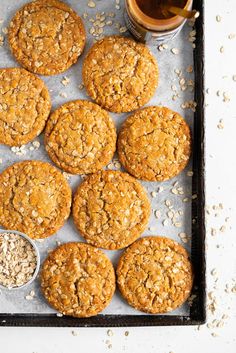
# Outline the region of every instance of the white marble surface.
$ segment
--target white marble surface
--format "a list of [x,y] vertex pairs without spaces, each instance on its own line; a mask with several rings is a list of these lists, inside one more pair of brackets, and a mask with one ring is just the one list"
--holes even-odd
[[[234,151],[236,151],[236,140],[235,136],[236,122],[236,84],[231,77],[236,74],[236,39],[228,39],[229,33],[236,33],[236,24],[235,20],[236,6],[235,0],[206,0],[206,86],[209,90],[206,96],[206,147],[206,168],[207,203],[211,209],[207,226],[208,231],[207,238],[208,248],[207,252],[208,292],[213,292],[216,299],[216,309],[214,315],[208,312],[208,324],[215,325],[221,325],[221,318],[223,314],[229,317],[223,320],[225,326],[218,328],[210,328],[205,325],[200,327],[167,327],[145,328],[122,328],[112,329],[113,336],[107,336],[107,329],[75,329],[76,337],[72,333],[72,329],[20,328],[0,328],[0,352],[9,353],[51,353],[98,352],[133,352],[190,353],[198,353],[201,349],[208,353],[222,353],[224,349],[229,353],[236,353],[236,337],[235,333],[236,319],[236,293],[231,292],[231,288],[236,285],[236,259],[235,255],[236,243],[235,231],[236,227],[236,221],[234,205],[236,193],[236,184],[235,180],[236,162]],[[212,206],[219,204],[223,203],[223,210],[213,210]],[[230,102],[223,102],[223,91],[230,97]],[[223,121],[224,129],[216,128],[221,118]],[[211,228],[217,229],[217,234],[213,237],[210,232]],[[226,224],[226,230],[220,233],[219,229]],[[221,22],[216,21],[217,14],[222,17]],[[220,46],[224,46],[224,53],[220,52]],[[214,268],[216,275],[210,275]],[[226,217],[230,217],[228,222],[224,222]],[[129,331],[129,335],[125,337],[125,331]],[[220,97],[216,92],[220,90]]]

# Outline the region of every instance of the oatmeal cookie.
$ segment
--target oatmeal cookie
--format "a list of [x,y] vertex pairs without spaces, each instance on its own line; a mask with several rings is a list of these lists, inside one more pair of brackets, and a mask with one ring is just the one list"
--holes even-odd
[[178,243],[168,238],[156,236],[151,236],[139,239],[128,248],[121,256],[117,269],[118,285],[122,295],[132,307],[138,310],[153,314],[164,313],[171,311],[182,305],[186,301],[190,294],[192,288],[193,278],[192,266],[186,250]]
[[42,291],[49,304],[64,315],[68,315],[76,317],[88,317],[96,315],[104,309],[110,302],[115,290],[115,272],[112,263],[102,251],[95,248],[90,245],[83,243],[75,242],[73,243],[67,243],[60,246],[50,253],[43,265],[41,275],[41,285]]
[[53,234],[64,224],[65,220],[69,217],[71,204],[71,190],[64,176],[54,167],[48,163],[35,160],[29,160],[12,164],[0,174],[0,225],[6,228],[20,231],[27,234],[34,239],[41,238],[45,238]]
[[51,103],[48,89],[42,80],[33,74],[21,68],[8,68],[4,69],[0,69],[0,143],[12,146],[18,146],[28,143],[41,133],[45,126],[46,121],[49,115],[51,107]]
[[189,126],[179,114],[165,107],[151,106],[133,113],[123,124],[118,137],[118,150],[119,160],[129,173],[140,179],[150,181],[163,181],[174,177],[182,171],[186,166],[189,160],[191,152],[191,135]]
[[102,171],[88,177],[78,188],[73,201],[73,216],[76,227],[89,243],[95,246],[111,250],[123,248],[136,240],[142,233],[145,229],[149,219],[150,213],[150,204],[145,191],[141,184],[128,174],[117,171]]
[[88,53],[84,61],[83,68],[83,80],[88,93],[99,105],[110,111],[118,113],[132,111],[142,106],[148,102],[154,93],[158,83],[158,68],[156,60],[149,50],[144,44],[138,43],[129,38],[116,36],[111,36],[103,39],[94,44]]
[[38,0],[26,4],[17,12],[11,21],[9,26],[8,33],[9,44],[12,52],[18,62],[24,67],[32,72],[44,75],[52,75],[60,73],[68,69],[71,65],[75,63],[82,52],[85,44],[85,30],[81,19],[69,6],[62,2],[57,0]]
[[51,115],[47,123],[45,133],[45,143],[46,149],[50,157],[57,166],[72,174],[83,174],[94,173],[103,167],[111,160],[116,148],[116,130],[112,119],[107,112],[96,104],[85,100],[78,100],[64,104]]

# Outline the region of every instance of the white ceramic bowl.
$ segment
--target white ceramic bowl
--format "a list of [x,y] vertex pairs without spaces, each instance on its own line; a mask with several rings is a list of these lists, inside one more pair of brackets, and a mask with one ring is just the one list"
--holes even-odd
[[25,234],[18,231],[12,230],[8,230],[0,229],[0,234],[7,233],[11,233],[16,234],[24,238],[31,244],[34,249],[36,256],[37,263],[36,266],[34,273],[31,279],[27,282],[21,286],[18,287],[8,288],[0,284],[0,289],[8,290],[12,291],[21,289],[25,287],[34,281],[38,274],[40,266],[40,256],[39,251],[36,245],[32,239],[28,236]]

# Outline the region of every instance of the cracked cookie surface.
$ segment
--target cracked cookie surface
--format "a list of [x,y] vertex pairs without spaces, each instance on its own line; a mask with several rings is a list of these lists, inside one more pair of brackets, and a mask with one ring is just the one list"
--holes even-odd
[[110,36],[103,39],[94,44],[87,54],[83,64],[83,80],[88,93],[99,105],[110,111],[118,113],[131,111],[137,109],[147,103],[153,95],[158,83],[158,70],[157,63],[154,57],[146,46],[129,38],[114,36]]
[[144,188],[141,184],[128,174],[117,171],[101,171],[86,178],[78,188],[74,197],[73,206],[73,216],[75,224],[80,232],[89,243],[95,246],[111,250],[123,248],[136,240],[142,233],[145,229],[149,220],[150,212],[150,204]]
[[117,269],[117,282],[122,295],[132,307],[138,310],[153,314],[164,313],[171,311],[182,305],[186,301],[190,294],[192,288],[193,276],[192,266],[186,250],[179,244],[171,239],[157,236],[152,236],[139,239],[134,243],[124,252],[120,258]]
[[51,103],[48,89],[42,80],[33,74],[21,68],[7,68],[3,69],[0,69],[0,143],[12,146],[19,146],[23,144],[26,144],[31,141],[42,132],[44,128],[51,109]]
[[112,119],[107,112],[96,104],[85,100],[77,100],[65,104],[52,113],[47,123],[45,133],[45,147],[50,157],[56,165],[68,172],[74,174],[87,174],[96,172],[107,164],[112,158],[116,148],[116,130]]
[[0,224],[7,229],[17,230],[27,234],[34,239],[41,238],[45,238],[51,235],[61,228],[67,218],[69,217],[71,204],[71,190],[64,176],[54,167],[48,163],[34,160],[30,160],[16,163],[10,166],[0,174]]
[[9,44],[12,52],[18,62],[27,69],[32,72],[44,75],[52,75],[60,73],[68,69],[71,65],[75,63],[82,52],[85,44],[85,30],[81,18],[66,4],[57,0],[39,0],[27,4],[20,9],[15,15],[11,21],[9,26],[8,33]]
[[181,115],[165,107],[151,106],[140,110],[129,116],[122,126],[118,138],[118,152],[119,160],[127,171],[134,176],[139,179],[150,181],[162,181],[170,179],[179,174],[186,166],[189,160],[191,153],[191,137],[190,128]]
[[49,304],[64,315],[68,315],[76,317],[88,317],[96,315],[104,309],[110,302],[115,290],[115,272],[112,263],[102,251],[84,243],[67,243],[60,246],[50,253],[43,265],[41,275],[41,285],[42,291]]

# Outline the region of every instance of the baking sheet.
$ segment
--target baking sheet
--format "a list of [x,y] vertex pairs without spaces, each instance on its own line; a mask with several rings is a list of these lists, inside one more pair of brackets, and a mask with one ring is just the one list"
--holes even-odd
[[[186,174],[193,169],[191,160],[188,166],[179,176],[166,182],[142,182],[148,193],[152,207],[152,212],[148,227],[143,235],[160,235],[167,236],[180,242],[179,233],[183,232],[191,237],[191,202],[182,202],[186,198],[192,199],[192,178]],[[150,48],[157,59],[160,73],[159,84],[155,95],[147,105],[163,105],[167,106],[183,115],[193,131],[193,122],[194,114],[191,109],[182,109],[180,104],[193,99],[194,93],[189,90],[180,91],[179,80],[176,70],[181,70],[185,79],[194,81],[194,73],[187,73],[186,68],[193,65],[193,52],[192,45],[188,39],[191,28],[187,23],[178,36],[167,43],[168,49],[160,51],[155,47]],[[41,77],[47,85],[51,94],[53,110],[68,101],[76,99],[89,99],[85,91],[79,88],[82,83],[81,68],[84,57],[94,41],[94,37],[88,33],[93,24],[89,19],[94,18],[98,12],[114,13],[116,17],[106,19],[113,21],[112,26],[104,26],[104,35],[120,34],[119,27],[125,26],[123,19],[124,4],[122,0],[118,6],[115,0],[94,0],[96,8],[87,7],[88,0],[68,0],[67,2],[78,14],[88,13],[87,19],[83,20],[86,27],[87,39],[85,51],[76,64],[63,74],[49,77]],[[50,314],[57,313],[47,305],[40,292],[38,279],[32,284],[24,289],[12,292],[1,290],[0,295],[0,313],[23,314]],[[31,142],[25,146],[26,155],[18,156],[8,147],[0,144],[0,157],[3,161],[0,165],[0,172],[15,162],[27,159],[37,159],[51,162],[47,155],[43,145],[43,134],[35,140],[40,142],[41,146],[38,150],[30,151]],[[48,251],[56,247],[58,241],[62,243],[70,241],[83,241],[73,223],[72,216],[69,221],[53,236],[41,242],[37,242],[42,262],[47,255]],[[102,314],[137,315],[142,314],[131,307],[122,299],[117,291],[112,300],[111,304],[104,310]],[[0,1],[0,19],[4,20],[0,27],[4,28],[8,26],[9,21],[19,7],[25,4],[25,0]],[[9,50],[6,39],[3,47],[0,47],[0,67],[10,67],[19,66],[14,59]],[[183,212],[179,217],[180,227],[173,226],[167,216],[168,209],[166,202],[170,201],[173,206],[173,210]],[[118,130],[121,124],[129,114],[111,114],[114,120]],[[189,315],[189,306],[187,304],[167,315]],[[122,251],[105,251],[115,265]],[[74,191],[81,181],[81,176],[71,176],[69,182]],[[183,187],[184,195],[176,195],[172,193],[173,185],[178,182],[174,188]],[[171,88],[174,84],[177,88],[180,96],[176,101],[171,100],[174,93]],[[35,290],[35,297],[30,301],[25,299],[31,290]],[[65,87],[61,82],[64,76],[70,78],[70,83]],[[154,214],[155,209],[161,211],[161,216],[158,220]],[[191,238],[187,244],[183,244],[190,252]],[[171,48],[178,48],[179,54],[173,54]],[[163,192],[157,192],[161,186]],[[168,220],[167,224],[163,225],[164,220]],[[121,34],[129,36],[128,32]],[[154,191],[156,194],[152,197]]]

